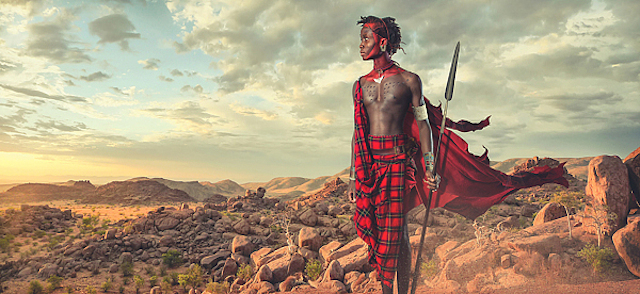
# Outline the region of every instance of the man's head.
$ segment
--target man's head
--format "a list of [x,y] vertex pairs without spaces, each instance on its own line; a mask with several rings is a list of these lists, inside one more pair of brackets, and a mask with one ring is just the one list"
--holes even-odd
[[[364,29],[369,27],[376,36],[376,42],[378,46],[383,45],[384,49],[390,56],[396,53],[397,49],[401,49],[400,45],[401,41],[401,35],[399,26],[395,22],[395,18],[390,17],[380,18],[373,16],[366,16],[368,17],[363,17],[356,23],[362,25]],[[386,38],[386,42],[382,40]]]

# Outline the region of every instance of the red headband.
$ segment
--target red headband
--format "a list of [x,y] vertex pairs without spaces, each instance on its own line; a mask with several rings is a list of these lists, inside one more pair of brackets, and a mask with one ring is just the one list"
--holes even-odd
[[[381,19],[377,17],[373,16],[374,17],[380,21],[383,25],[385,29],[386,35],[387,35],[386,37],[389,41],[390,39],[389,32],[385,22]],[[375,31],[375,27],[374,27],[376,23],[368,23],[364,25],[366,26],[369,25],[372,29],[372,31],[381,37],[385,38],[385,37],[379,34]]]

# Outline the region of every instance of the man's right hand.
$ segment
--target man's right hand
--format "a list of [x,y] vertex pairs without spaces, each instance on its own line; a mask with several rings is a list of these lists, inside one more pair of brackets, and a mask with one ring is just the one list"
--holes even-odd
[[355,182],[354,180],[350,180],[349,182],[348,191],[347,190],[349,199],[352,203],[356,203],[356,195]]

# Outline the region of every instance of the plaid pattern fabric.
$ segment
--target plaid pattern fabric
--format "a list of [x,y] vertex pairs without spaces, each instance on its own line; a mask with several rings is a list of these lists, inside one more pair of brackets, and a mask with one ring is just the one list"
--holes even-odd
[[387,149],[406,144],[411,139],[404,134],[385,136],[372,136],[368,134],[368,120],[361,97],[359,83],[357,83],[355,105],[355,148],[356,188],[357,198],[354,219],[358,235],[369,245],[369,262],[378,273],[381,281],[391,288],[397,267],[398,254],[404,219],[403,210],[403,197],[414,185],[415,164],[411,155],[416,151],[417,147],[400,154],[380,155],[372,155],[370,150],[376,150]]

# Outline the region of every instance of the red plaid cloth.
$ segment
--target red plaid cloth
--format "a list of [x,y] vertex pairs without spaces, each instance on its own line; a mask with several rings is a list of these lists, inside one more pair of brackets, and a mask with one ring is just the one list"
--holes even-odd
[[[415,186],[414,176],[415,172],[415,164],[411,156],[417,151],[414,143],[414,147],[404,153],[385,155],[372,155],[373,162],[370,168],[373,180],[369,185],[357,184],[357,195],[356,210],[354,218],[358,234],[369,246],[369,263],[375,268],[383,282],[391,288],[396,270],[400,243],[402,233],[404,217],[403,210],[403,201],[405,194]],[[412,140],[407,135],[403,134],[384,136],[368,136],[368,143],[371,150],[382,150],[404,145]]]

